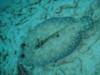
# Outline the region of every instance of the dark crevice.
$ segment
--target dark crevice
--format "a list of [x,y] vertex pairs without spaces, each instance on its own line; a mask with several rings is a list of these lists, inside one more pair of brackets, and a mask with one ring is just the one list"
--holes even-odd
[[20,45],[23,50],[27,45],[24,43],[23,43]]
[[18,75],[29,75],[28,71],[26,69],[22,64],[18,64],[17,67],[18,71]]
[[25,54],[23,52],[20,56],[21,58],[25,58]]

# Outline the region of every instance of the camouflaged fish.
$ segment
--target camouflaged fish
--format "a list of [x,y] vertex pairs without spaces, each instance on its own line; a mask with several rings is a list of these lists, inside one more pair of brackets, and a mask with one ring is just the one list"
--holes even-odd
[[32,32],[28,32],[28,35],[25,42],[28,46],[27,45],[26,53],[25,53],[28,60],[30,59],[31,62],[36,66],[42,66],[47,65],[51,63],[54,63],[63,58],[69,55],[75,51],[75,50],[79,45],[82,39],[82,32],[84,32],[84,31],[89,29],[92,26],[86,21],[85,23],[84,20],[88,18],[78,19],[77,19],[70,17],[63,17],[61,18],[51,18],[43,22],[38,25],[33,29],[30,31]]

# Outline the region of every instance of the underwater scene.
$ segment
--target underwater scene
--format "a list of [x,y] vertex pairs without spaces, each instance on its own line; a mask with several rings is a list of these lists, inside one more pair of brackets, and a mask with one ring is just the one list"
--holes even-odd
[[0,0],[0,75],[100,75],[100,0]]

